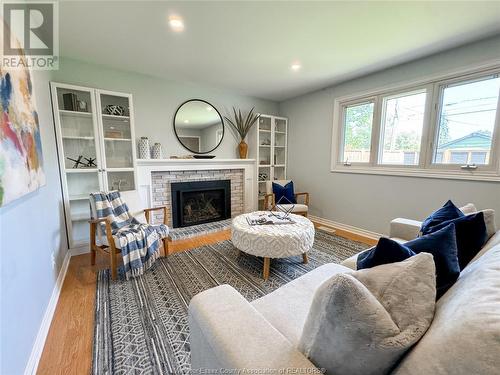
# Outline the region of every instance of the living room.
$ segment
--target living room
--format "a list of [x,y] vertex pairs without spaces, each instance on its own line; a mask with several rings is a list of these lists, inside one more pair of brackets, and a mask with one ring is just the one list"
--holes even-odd
[[500,236],[494,215],[500,208],[500,1],[412,2],[109,1],[2,2],[2,57],[0,71],[3,118],[0,129],[1,374],[165,373],[298,372],[352,374],[496,374],[500,365]]

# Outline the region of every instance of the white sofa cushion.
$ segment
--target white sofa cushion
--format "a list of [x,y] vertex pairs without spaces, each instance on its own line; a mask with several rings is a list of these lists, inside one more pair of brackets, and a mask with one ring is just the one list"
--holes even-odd
[[469,203],[464,206],[459,208],[460,211],[465,215],[471,214],[477,212],[477,210],[476,206],[472,203]]
[[[434,314],[436,290],[435,279],[435,267],[432,255],[427,253],[420,253],[404,261],[352,272],[337,274],[324,283],[316,292],[300,339],[299,348],[317,367],[326,369],[327,373],[338,375],[367,375],[388,373],[404,353],[421,338],[431,323]],[[290,310],[290,314],[295,314],[294,310]]]
[[276,373],[285,374],[287,368],[299,368],[306,374],[314,374],[318,373],[313,364],[309,361],[258,312],[247,301],[242,295],[229,285],[222,285],[199,293],[191,299],[188,311],[190,334],[191,362],[192,374],[236,374],[235,369],[249,369],[247,373],[265,374],[266,369],[276,369]]
[[[428,331],[418,344],[404,359],[394,373],[398,375],[416,374],[431,374],[438,375],[443,374],[465,375],[474,374],[491,375],[499,373],[500,365],[500,245],[496,245],[481,256],[472,261],[462,272],[458,280],[437,303],[435,317]],[[495,236],[492,240],[498,241],[499,237]]]
[[482,210],[479,212],[483,212],[484,220],[486,228],[487,234],[487,238],[490,239],[496,232],[495,215],[495,211],[492,209],[484,209],[486,210]]
[[[496,233],[495,212],[493,209],[485,209],[479,211],[483,213],[487,232],[488,240]],[[466,215],[477,213],[478,211],[474,204],[469,203],[464,206],[459,208],[462,213]]]
[[288,283],[271,293],[256,300],[251,303],[255,309],[261,313],[264,317],[294,345],[297,346],[299,341],[308,312],[315,292],[320,285],[337,273],[348,272],[352,270],[337,264],[330,263],[321,266],[306,274]]

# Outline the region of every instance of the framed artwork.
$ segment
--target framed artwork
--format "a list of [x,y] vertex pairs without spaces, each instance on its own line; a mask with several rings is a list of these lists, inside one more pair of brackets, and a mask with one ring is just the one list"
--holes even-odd
[[[0,65],[0,92],[1,108],[0,131],[0,207],[38,189],[45,184],[45,178],[39,125],[30,71],[26,68],[7,68]],[[3,51],[3,40],[0,40],[0,47]]]

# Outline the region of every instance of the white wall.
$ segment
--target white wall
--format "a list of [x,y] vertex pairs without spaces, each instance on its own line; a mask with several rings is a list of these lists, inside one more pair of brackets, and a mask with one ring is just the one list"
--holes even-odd
[[[175,136],[172,125],[175,112],[180,104],[189,99],[203,99],[214,105],[221,114],[232,118],[232,106],[248,112],[254,105],[257,111],[268,114],[278,114],[278,104],[274,102],[235,94],[230,91],[192,84],[169,81],[154,77],[111,69],[96,65],[84,63],[68,59],[62,59],[59,71],[55,72],[55,80],[59,82],[68,83],[130,93],[133,95],[135,113],[136,137],[148,136],[152,146],[154,142],[161,142],[166,157],[173,155],[185,155],[191,153],[180,145]],[[238,141],[226,124],[224,139],[220,147],[212,153],[218,157],[225,158],[236,158]]]
[[387,233],[389,220],[396,217],[423,218],[449,198],[460,204],[472,201],[482,208],[494,208],[500,215],[500,183],[492,182],[480,182],[372,175],[330,173],[332,124],[333,120],[333,105],[335,98],[381,87],[448,71],[494,59],[500,59],[500,36],[489,39],[353,80],[280,103],[280,114],[289,118],[289,129],[288,176],[294,179],[299,190],[311,192],[311,213],[331,220],[382,233]]
[[29,194],[0,208],[1,316],[1,374],[22,374],[28,359],[65,255],[67,247],[55,139],[49,92],[49,82],[52,72],[33,72],[33,83],[39,117],[46,181],[46,185],[35,192]]

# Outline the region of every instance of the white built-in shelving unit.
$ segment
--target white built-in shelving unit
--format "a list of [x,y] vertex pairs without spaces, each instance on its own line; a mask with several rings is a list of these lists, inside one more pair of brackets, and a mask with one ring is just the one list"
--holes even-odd
[[[136,153],[132,96],[128,94],[66,84],[51,82],[52,103],[56,129],[59,164],[62,178],[65,216],[70,249],[89,243],[89,226],[87,221],[90,217],[89,194],[94,191],[125,190],[134,190],[136,186]],[[125,115],[119,116],[104,113],[107,105],[116,105],[125,108]],[[71,94],[83,105],[77,108],[64,104],[64,94]],[[71,159],[77,160],[81,156],[81,164],[76,165]]]
[[259,209],[263,209],[263,201],[266,190],[266,181],[270,181],[286,179],[287,173],[287,146],[288,124],[288,119],[283,117],[261,114],[256,126],[256,131],[249,141],[252,156],[257,160],[257,188],[259,203]]

